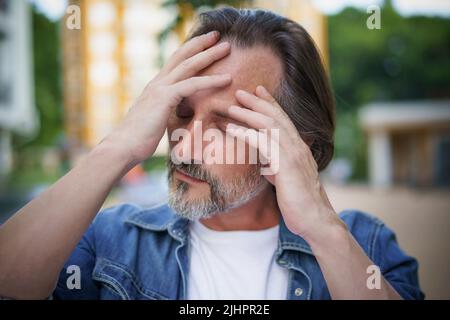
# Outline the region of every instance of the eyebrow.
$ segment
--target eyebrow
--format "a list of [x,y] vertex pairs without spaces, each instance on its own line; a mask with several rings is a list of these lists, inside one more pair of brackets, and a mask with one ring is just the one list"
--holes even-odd
[[[211,115],[215,117],[219,121],[228,121],[232,119],[227,115],[226,111],[223,111],[215,109],[209,111]],[[179,107],[183,107],[192,108],[190,104],[188,102],[186,98],[183,98],[179,104],[178,105]]]
[[220,119],[218,120],[227,120],[227,119],[229,120],[230,118],[226,113],[219,110],[214,110],[210,111],[212,115],[213,115],[218,118]]

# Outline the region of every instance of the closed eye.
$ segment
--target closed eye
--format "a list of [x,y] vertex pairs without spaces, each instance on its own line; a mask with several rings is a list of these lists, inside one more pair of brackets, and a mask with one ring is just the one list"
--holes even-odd
[[227,125],[231,123],[235,125],[246,127],[248,126],[246,124],[231,118],[230,118],[223,113],[213,112],[214,116],[214,120],[216,124],[217,128],[219,128],[221,131],[226,132],[227,126]]
[[192,118],[194,114],[193,110],[183,101],[176,107],[176,116],[183,119]]

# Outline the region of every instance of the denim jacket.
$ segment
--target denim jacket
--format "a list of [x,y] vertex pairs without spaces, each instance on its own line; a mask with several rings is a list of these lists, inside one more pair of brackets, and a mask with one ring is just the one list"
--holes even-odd
[[[126,204],[101,211],[96,217],[64,266],[53,295],[54,299],[186,299],[189,268],[189,236],[188,221],[175,215],[166,204],[148,209],[142,209],[133,205]],[[418,286],[418,265],[415,259],[405,254],[397,244],[394,233],[379,220],[364,213],[356,211],[343,211],[339,217],[345,222],[349,230],[368,256],[380,269],[383,275],[404,299],[421,299],[425,297]],[[280,219],[279,239],[276,253],[276,263],[289,271],[286,299],[302,300],[317,299],[330,299],[330,294],[318,263],[306,241],[288,230],[283,220]],[[73,265],[79,266],[80,286],[74,287],[67,284],[74,280]]]

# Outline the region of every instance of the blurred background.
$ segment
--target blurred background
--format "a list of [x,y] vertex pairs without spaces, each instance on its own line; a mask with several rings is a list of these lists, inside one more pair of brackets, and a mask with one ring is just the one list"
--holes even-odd
[[[196,13],[221,5],[267,8],[301,23],[315,39],[329,72],[335,93],[337,108],[336,150],[334,159],[322,176],[331,201],[338,212],[346,208],[361,209],[379,217],[396,232],[400,245],[419,260],[421,286],[429,299],[450,299],[450,0],[282,0],[224,1],[126,0],[0,0],[0,223],[69,170],[118,123],[139,93],[183,40],[192,23]],[[106,202],[105,207],[124,202],[134,202],[147,207],[165,198],[167,191],[165,167],[167,144],[165,138],[153,157],[130,172],[115,188]]]

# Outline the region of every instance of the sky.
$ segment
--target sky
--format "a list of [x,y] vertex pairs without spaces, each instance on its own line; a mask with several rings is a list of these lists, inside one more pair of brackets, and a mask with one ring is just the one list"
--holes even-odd
[[[439,16],[450,18],[450,0],[392,0],[395,9],[401,14],[407,16],[416,15]],[[320,10],[326,14],[335,14],[339,12],[347,6],[353,6],[365,10],[371,5],[381,5],[384,0],[312,0],[314,5]],[[36,4],[38,9],[45,14],[52,20],[56,20],[65,14],[65,10],[67,6],[67,0],[28,0],[31,2]]]

